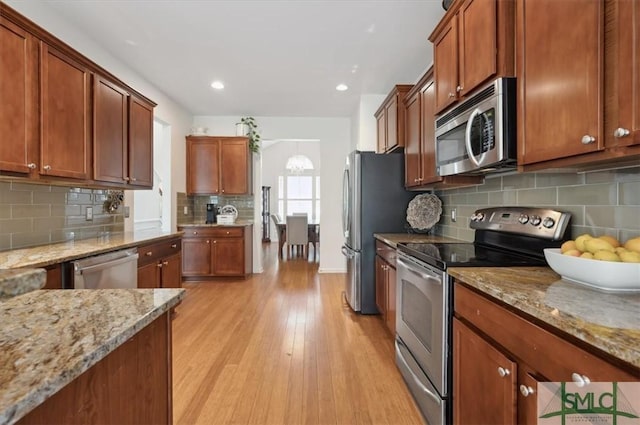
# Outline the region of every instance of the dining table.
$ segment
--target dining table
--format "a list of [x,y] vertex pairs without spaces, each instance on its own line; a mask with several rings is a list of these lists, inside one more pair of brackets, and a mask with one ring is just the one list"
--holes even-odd
[[[308,222],[308,235],[309,243],[312,243],[314,247],[314,259],[317,258],[318,250],[317,252],[320,235],[320,222]],[[277,222],[275,223],[278,235],[278,242],[279,246],[278,251],[279,258],[283,258],[283,248],[286,241],[286,222]]]

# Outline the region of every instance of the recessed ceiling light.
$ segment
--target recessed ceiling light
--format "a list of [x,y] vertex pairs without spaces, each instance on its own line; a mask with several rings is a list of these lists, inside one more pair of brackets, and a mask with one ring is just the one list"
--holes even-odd
[[348,86],[345,84],[340,84],[336,86],[336,90],[339,91],[344,91],[348,90]]
[[215,81],[211,83],[211,87],[217,90],[218,90],[224,89],[224,84],[220,81]]

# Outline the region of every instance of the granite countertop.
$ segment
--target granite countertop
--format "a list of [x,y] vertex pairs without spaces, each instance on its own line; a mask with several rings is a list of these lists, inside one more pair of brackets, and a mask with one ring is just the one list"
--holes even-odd
[[99,361],[139,331],[179,302],[184,297],[185,289],[104,289],[100,290],[38,290],[0,302],[0,405],[0,424],[12,424]]
[[543,267],[484,267],[457,268],[453,267],[448,269],[450,275],[492,297],[578,339],[634,366],[640,369],[640,294],[615,294],[598,291],[581,285],[563,280],[549,268]]
[[146,242],[155,241],[182,235],[184,232],[163,232],[155,230],[147,230],[145,231],[114,233],[98,237],[53,244],[29,248],[0,252],[0,269],[9,269],[25,267],[37,268],[99,254],[111,251],[133,247]]
[[14,269],[12,270],[0,270],[0,302],[5,299],[9,298],[42,288],[46,282],[46,271],[43,269]]
[[178,224],[177,228],[192,227],[244,227],[252,225],[254,221],[248,220],[236,220],[236,222],[232,224],[204,223],[206,222],[201,221],[190,223],[186,223]]
[[424,234],[393,233],[392,233],[375,233],[374,237],[379,240],[396,249],[398,243],[408,242],[409,243],[454,243],[467,242],[443,236]]

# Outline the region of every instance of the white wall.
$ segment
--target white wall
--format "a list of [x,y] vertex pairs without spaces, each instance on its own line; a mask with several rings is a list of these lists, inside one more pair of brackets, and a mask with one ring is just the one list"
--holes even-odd
[[[38,0],[21,1],[17,0],[1,0],[16,10],[113,74],[132,87],[158,104],[154,111],[154,116],[171,127],[171,189],[172,205],[177,204],[176,191],[184,192],[186,188],[185,163],[186,159],[185,136],[190,132],[192,116],[187,109],[176,103],[142,76],[117,59],[91,39],[90,35],[81,31],[65,20],[54,10],[49,7],[46,1]],[[172,208],[171,229],[176,230],[176,208]],[[125,199],[134,199],[131,195]],[[136,205],[130,205],[133,210]]]
[[[349,118],[314,118],[292,117],[265,117],[255,116],[259,132],[264,139],[319,139],[321,170],[321,238],[319,271],[322,273],[346,271],[346,262],[340,250],[343,242],[341,218],[342,192],[342,174],[346,156],[351,149],[351,123]],[[208,127],[210,135],[235,135],[235,124],[241,117],[221,116],[195,116],[193,126]],[[271,166],[261,157],[263,173],[268,174],[267,169]],[[255,205],[260,206],[260,192],[256,196]],[[262,235],[258,233],[258,238],[254,245],[258,245]],[[261,176],[255,176],[261,181]]]
[[354,113],[352,120],[352,138],[352,142],[353,150],[368,151],[376,151],[377,147],[377,123],[374,115],[385,99],[387,95],[380,95],[372,94],[370,95],[362,95],[359,102],[357,110]]

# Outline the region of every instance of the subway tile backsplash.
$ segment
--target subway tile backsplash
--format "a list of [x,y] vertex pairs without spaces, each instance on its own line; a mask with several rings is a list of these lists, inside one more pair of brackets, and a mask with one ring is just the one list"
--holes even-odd
[[[469,241],[473,240],[474,232],[469,229],[469,218],[476,209],[497,206],[525,206],[554,208],[572,213],[572,233],[574,237],[583,233],[598,235],[608,234],[622,240],[640,235],[640,166],[635,168],[589,173],[528,173],[488,176],[482,185],[436,192],[443,202],[443,211],[441,219],[434,231],[438,234]],[[457,214],[457,222],[451,222],[451,212],[455,207]]]
[[[124,218],[121,206],[114,214],[108,214],[103,207],[110,191],[104,190],[41,185],[12,181],[0,181],[0,251],[30,247],[69,240],[90,238],[108,232],[122,232],[124,228]],[[85,217],[87,207],[93,207],[93,220],[87,221]]]
[[[238,211],[238,219],[245,220],[253,220],[254,216],[254,200],[252,195],[243,195],[231,196],[227,195],[209,196],[188,196],[184,193],[177,192],[177,225],[202,222],[206,221],[206,204],[211,203],[217,204],[220,207],[227,205],[233,205]],[[188,214],[183,214],[186,206]]]

